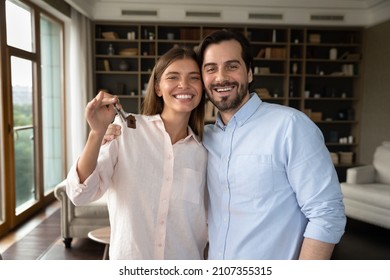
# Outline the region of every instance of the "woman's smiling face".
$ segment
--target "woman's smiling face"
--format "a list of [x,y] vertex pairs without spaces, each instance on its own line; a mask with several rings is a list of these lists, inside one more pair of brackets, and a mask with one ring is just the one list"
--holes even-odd
[[180,59],[173,62],[168,66],[162,75],[161,78],[156,87],[156,94],[164,99],[164,111],[171,110],[178,112],[183,112],[190,113],[200,102],[202,95],[202,88],[203,88],[200,71],[196,61],[190,58],[183,59]]

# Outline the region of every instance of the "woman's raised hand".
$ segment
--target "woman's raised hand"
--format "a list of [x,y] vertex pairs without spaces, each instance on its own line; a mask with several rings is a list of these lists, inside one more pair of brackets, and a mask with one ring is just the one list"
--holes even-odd
[[85,109],[85,117],[92,131],[101,135],[104,135],[109,125],[115,117],[116,111],[112,105],[118,103],[118,97],[102,91],[100,91],[96,97],[91,100],[87,105]]

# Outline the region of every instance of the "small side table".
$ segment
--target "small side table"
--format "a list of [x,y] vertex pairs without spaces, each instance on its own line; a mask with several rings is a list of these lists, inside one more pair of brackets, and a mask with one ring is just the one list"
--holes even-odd
[[109,254],[110,234],[110,227],[102,227],[104,228],[99,228],[91,231],[88,233],[88,237],[93,240],[97,242],[105,244],[105,247],[103,257],[102,259],[104,260],[108,260],[109,258]]

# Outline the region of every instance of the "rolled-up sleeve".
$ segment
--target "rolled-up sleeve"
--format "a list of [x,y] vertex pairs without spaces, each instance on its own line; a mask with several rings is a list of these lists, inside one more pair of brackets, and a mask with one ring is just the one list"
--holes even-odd
[[100,198],[107,190],[109,185],[112,184],[112,176],[117,158],[117,141],[115,140],[102,146],[100,150],[96,168],[88,178],[82,183],[80,183],[80,179],[77,170],[77,162],[71,166],[67,176],[67,180],[66,188],[67,194],[71,201],[76,205],[82,205],[87,204]]
[[[290,183],[296,194],[299,206],[308,220],[308,223],[303,236],[329,243],[338,243],[344,233],[346,222],[345,210],[343,202],[343,197],[338,177],[333,164],[331,160],[329,152],[324,143],[321,131],[315,125],[304,117],[300,116],[294,116],[302,119],[294,124],[294,117],[292,120],[291,131],[292,138],[289,145],[291,162],[288,173]],[[307,125],[297,125],[302,123]]]

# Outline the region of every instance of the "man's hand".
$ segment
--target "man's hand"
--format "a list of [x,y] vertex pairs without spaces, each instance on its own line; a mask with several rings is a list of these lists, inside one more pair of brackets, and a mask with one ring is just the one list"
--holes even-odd
[[102,141],[102,145],[115,139],[120,135],[121,135],[121,126],[116,124],[110,124],[107,129]]

